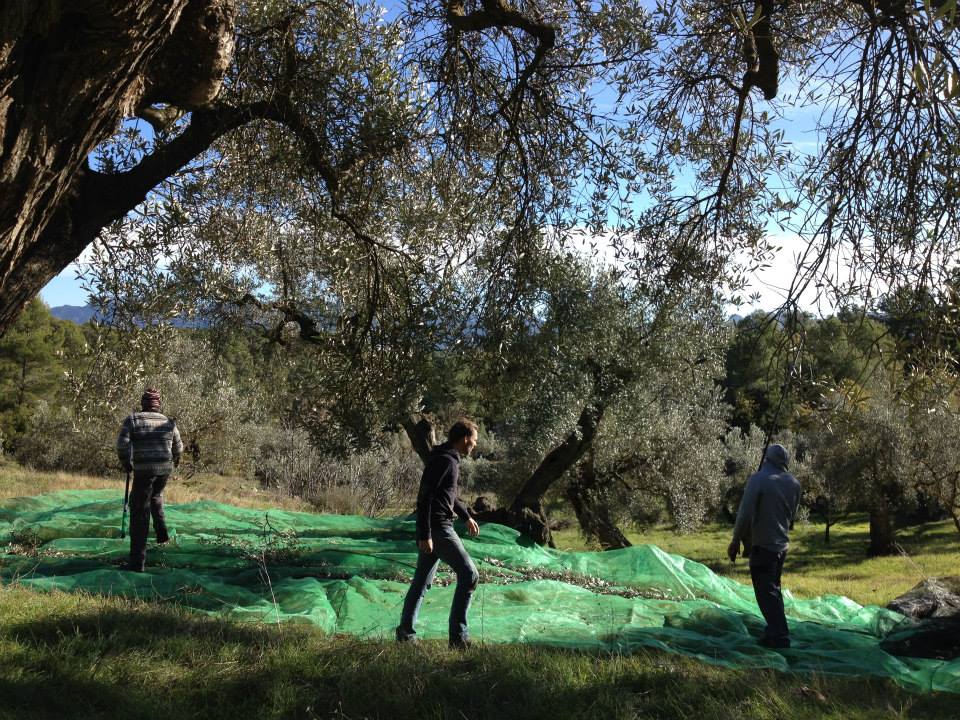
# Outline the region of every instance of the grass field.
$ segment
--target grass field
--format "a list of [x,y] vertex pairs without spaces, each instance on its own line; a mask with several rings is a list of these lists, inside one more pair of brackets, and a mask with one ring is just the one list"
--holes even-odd
[[[416,647],[342,637],[326,637],[310,627],[238,624],[193,615],[175,606],[79,594],[41,594],[13,585],[0,589],[0,718],[331,718],[744,718],[960,718],[960,695],[908,693],[887,681],[778,674],[771,671],[726,670],[667,653],[644,652],[628,656],[569,652],[529,646],[486,646],[459,653],[431,641]],[[842,592],[862,602],[885,601],[916,583],[923,574],[957,574],[960,551],[956,530],[944,523],[900,532],[906,556],[865,561],[865,525],[853,521],[834,528],[834,542],[828,547],[822,544],[822,527],[797,528],[785,581],[799,596]],[[746,568],[720,560],[729,531],[719,527],[688,535],[675,535],[664,530],[630,536],[634,542],[652,542],[743,579]],[[204,497],[251,506],[302,508],[236,481],[204,476],[171,486],[169,501],[180,502]],[[122,492],[122,481],[33,473],[10,465],[0,467],[0,498],[68,488],[115,487]],[[579,550],[584,544],[575,531],[558,535],[560,546]]]
[[[855,517],[831,527],[831,544],[824,543],[822,524],[800,524],[794,530],[784,572],[784,584],[795,596],[810,597],[829,594],[845,595],[861,604],[884,605],[925,578],[960,574],[960,536],[951,520],[900,529],[896,535],[903,552],[892,557],[867,558],[868,525],[865,517]],[[729,563],[724,554],[730,539],[730,528],[713,525],[691,534],[677,534],[665,528],[642,533],[627,533],[633,544],[649,543],[705,564],[718,573],[749,583],[749,572],[746,562]],[[556,534],[555,541],[560,548],[574,550],[589,549],[577,530],[566,530]]]

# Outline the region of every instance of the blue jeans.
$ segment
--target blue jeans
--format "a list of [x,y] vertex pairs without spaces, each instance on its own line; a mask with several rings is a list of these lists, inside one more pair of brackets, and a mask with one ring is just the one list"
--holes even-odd
[[423,598],[431,586],[440,560],[444,561],[455,572],[457,580],[449,618],[449,638],[451,642],[464,642],[468,640],[467,614],[473,593],[479,581],[478,572],[452,525],[440,525],[432,530],[433,550],[432,555],[419,552],[416,569],[409,589],[405,598],[400,624],[397,630],[398,639],[412,639],[416,634],[415,627]]

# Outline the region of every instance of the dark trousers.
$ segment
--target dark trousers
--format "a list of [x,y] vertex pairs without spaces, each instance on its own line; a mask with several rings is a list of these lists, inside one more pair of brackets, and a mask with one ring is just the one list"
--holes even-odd
[[774,552],[755,545],[751,550],[749,561],[752,582],[760,611],[767,623],[764,639],[778,643],[789,643],[789,632],[785,615],[781,584],[782,570],[787,551]]
[[415,627],[420,608],[425,595],[430,588],[440,559],[450,566],[456,574],[456,587],[451,607],[448,630],[450,641],[455,643],[468,641],[467,614],[473,593],[479,581],[479,573],[451,524],[433,528],[433,554],[419,553],[415,573],[405,599],[400,624],[397,630],[398,639],[410,639],[416,635]]
[[135,472],[129,499],[130,519],[130,566],[141,569],[145,566],[147,538],[152,514],[157,543],[163,543],[170,539],[165,521],[162,494],[168,479],[168,475],[137,475]]

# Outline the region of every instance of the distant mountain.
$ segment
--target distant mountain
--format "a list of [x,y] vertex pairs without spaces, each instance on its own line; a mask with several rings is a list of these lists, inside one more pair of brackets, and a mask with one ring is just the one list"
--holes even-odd
[[[81,306],[63,305],[50,308],[51,314],[58,319],[70,321],[79,324],[84,324],[88,322],[92,319],[98,321],[104,318],[95,307],[89,305]],[[172,327],[196,329],[210,326],[208,321],[202,320],[194,320],[190,321],[180,318],[172,320]]]
[[58,319],[70,321],[79,324],[84,324],[97,317],[98,314],[96,309],[89,305],[79,306],[65,305],[50,308],[51,314]]

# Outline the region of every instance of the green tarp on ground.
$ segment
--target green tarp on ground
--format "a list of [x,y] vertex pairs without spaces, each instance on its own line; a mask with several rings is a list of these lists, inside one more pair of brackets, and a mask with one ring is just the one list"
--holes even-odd
[[[307,622],[327,632],[391,639],[416,558],[413,521],[406,519],[377,519],[243,508],[207,501],[167,506],[167,518],[175,540],[149,551],[147,574],[121,572],[116,565],[128,555],[128,541],[119,538],[120,510],[116,491],[66,491],[0,503],[0,579],[32,588],[70,590],[173,601],[196,610],[237,620]],[[729,667],[887,677],[912,690],[960,692],[960,659],[949,661],[903,658],[888,654],[878,644],[890,632],[912,622],[884,608],[863,606],[840,596],[786,600],[795,647],[773,652],[755,642],[764,627],[750,587],[717,575],[707,567],[649,545],[602,553],[557,551],[525,543],[513,529],[486,524],[479,538],[464,541],[483,579],[469,612],[473,640],[489,643],[529,643],[592,650],[628,652],[645,646],[680,653]],[[451,577],[441,572],[423,607],[418,632],[425,638],[444,638],[452,592]]]

